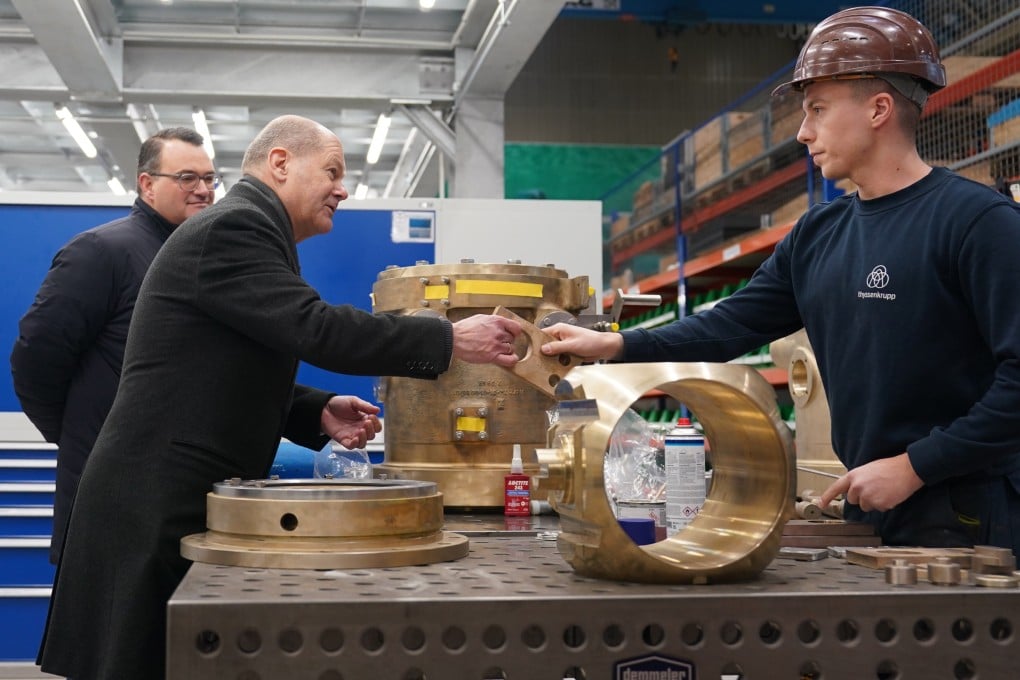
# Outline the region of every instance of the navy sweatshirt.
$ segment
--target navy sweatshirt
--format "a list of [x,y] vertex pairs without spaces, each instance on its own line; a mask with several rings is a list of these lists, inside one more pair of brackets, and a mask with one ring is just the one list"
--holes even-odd
[[811,341],[829,401],[834,451],[849,469],[906,451],[917,474],[928,486],[959,477],[983,478],[1007,475],[1020,491],[1020,275],[1020,206],[984,186],[937,167],[926,178],[894,194],[868,201],[851,194],[810,209],[753,276],[748,286],[705,312],[657,329],[624,331],[626,361],[726,361],[804,327]]

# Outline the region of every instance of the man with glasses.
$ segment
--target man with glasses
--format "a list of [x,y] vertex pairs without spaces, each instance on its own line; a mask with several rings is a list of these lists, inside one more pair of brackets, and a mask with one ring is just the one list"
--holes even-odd
[[59,445],[50,562],[58,562],[69,511],[84,464],[112,405],[118,385],[129,326],[141,282],[158,250],[178,224],[211,204],[219,181],[199,133],[187,128],[177,127],[163,130],[142,143],[138,159],[137,198],[128,216],[75,235],[56,255],[31,307],[19,322],[19,334],[10,357],[14,388],[26,415],[48,441]]

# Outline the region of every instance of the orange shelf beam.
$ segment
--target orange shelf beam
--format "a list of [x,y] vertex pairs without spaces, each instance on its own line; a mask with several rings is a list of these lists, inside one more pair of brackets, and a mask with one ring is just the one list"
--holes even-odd
[[[766,230],[752,234],[731,245],[711,251],[684,263],[684,275],[688,277],[703,273],[739,257],[772,248],[793,228],[795,221],[787,224],[774,226]],[[642,278],[626,292],[638,292],[643,294],[654,293],[671,286],[677,286],[678,280],[679,268]],[[611,309],[615,296],[615,292],[603,297],[603,309]]]
[[[687,261],[683,268],[685,277],[689,277],[703,273],[742,256],[758,252],[774,247],[794,227],[795,221],[787,224],[774,226],[746,237],[733,244],[709,252]],[[677,272],[672,272],[675,278]]]
[[927,118],[939,111],[993,85],[994,83],[1020,71],[1020,50],[1017,50],[947,86],[930,97],[922,113],[922,118]]
[[647,251],[669,242],[676,240],[675,227],[664,227],[664,228],[648,237],[624,249],[612,254],[612,263],[614,267],[636,255]]
[[712,204],[707,207],[693,213],[684,219],[681,224],[682,231],[686,232],[707,221],[728,213],[738,207],[762,197],[781,186],[807,173],[807,159],[791,164],[769,175],[760,181]]
[[[682,232],[687,232],[710,220],[717,218],[741,206],[756,200],[795,179],[807,173],[807,160],[803,162],[795,162],[769,175],[762,180],[684,218],[681,223]],[[674,230],[666,227],[639,242],[612,254],[612,263],[614,267],[636,255],[666,244],[675,238]]]

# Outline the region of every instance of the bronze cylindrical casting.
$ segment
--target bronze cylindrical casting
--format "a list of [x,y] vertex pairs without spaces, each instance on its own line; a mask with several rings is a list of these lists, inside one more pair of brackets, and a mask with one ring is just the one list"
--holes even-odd
[[[435,381],[387,377],[380,382],[385,409],[385,460],[376,471],[397,478],[437,482],[447,508],[467,510],[502,509],[504,475],[509,473],[513,444],[521,444],[526,475],[537,474],[534,449],[544,447],[548,423],[546,413],[555,403],[553,399],[499,366],[469,364],[457,360]],[[454,322],[479,313],[491,314],[500,305],[540,328],[573,319],[590,305],[592,295],[586,275],[573,278],[553,266],[465,263],[392,268],[380,273],[373,289],[373,311],[413,315],[441,315]],[[521,358],[536,350],[527,334],[520,334],[515,349]]]
[[[560,383],[558,419],[550,432],[550,447],[538,453],[543,468],[538,487],[547,489],[552,506],[560,513],[561,525],[558,546],[565,559],[582,575],[619,580],[661,583],[709,583],[747,579],[761,572],[777,555],[785,521],[793,515],[796,476],[791,433],[779,416],[774,390],[754,369],[741,365],[692,363],[648,363],[581,366],[571,370]],[[604,488],[603,460],[616,424],[636,400],[653,389],[659,389],[687,406],[697,416],[711,445],[713,482],[702,510],[686,528],[665,540],[638,547],[620,527],[612,513]]]

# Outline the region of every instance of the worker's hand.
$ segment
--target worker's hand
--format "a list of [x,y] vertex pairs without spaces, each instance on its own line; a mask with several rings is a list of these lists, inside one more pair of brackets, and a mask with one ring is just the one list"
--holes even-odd
[[566,353],[578,356],[583,360],[590,361],[605,359],[618,359],[623,357],[623,336],[618,333],[596,331],[564,323],[559,323],[542,330],[557,340],[544,344],[541,349],[542,353],[548,355],[554,355]]
[[923,486],[923,481],[917,476],[905,452],[893,457],[876,460],[848,472],[831,485],[823,494],[820,501],[821,507],[826,507],[839,494],[844,494],[847,502],[857,505],[864,511],[888,511],[904,501]]
[[331,397],[323,409],[321,417],[321,431],[348,449],[362,448],[382,429],[377,414],[381,411],[379,407],[354,396],[338,396]]
[[453,357],[471,363],[494,363],[505,368],[513,367],[519,361],[514,349],[514,341],[521,331],[521,326],[518,321],[495,315],[478,314],[461,320],[453,324]]

